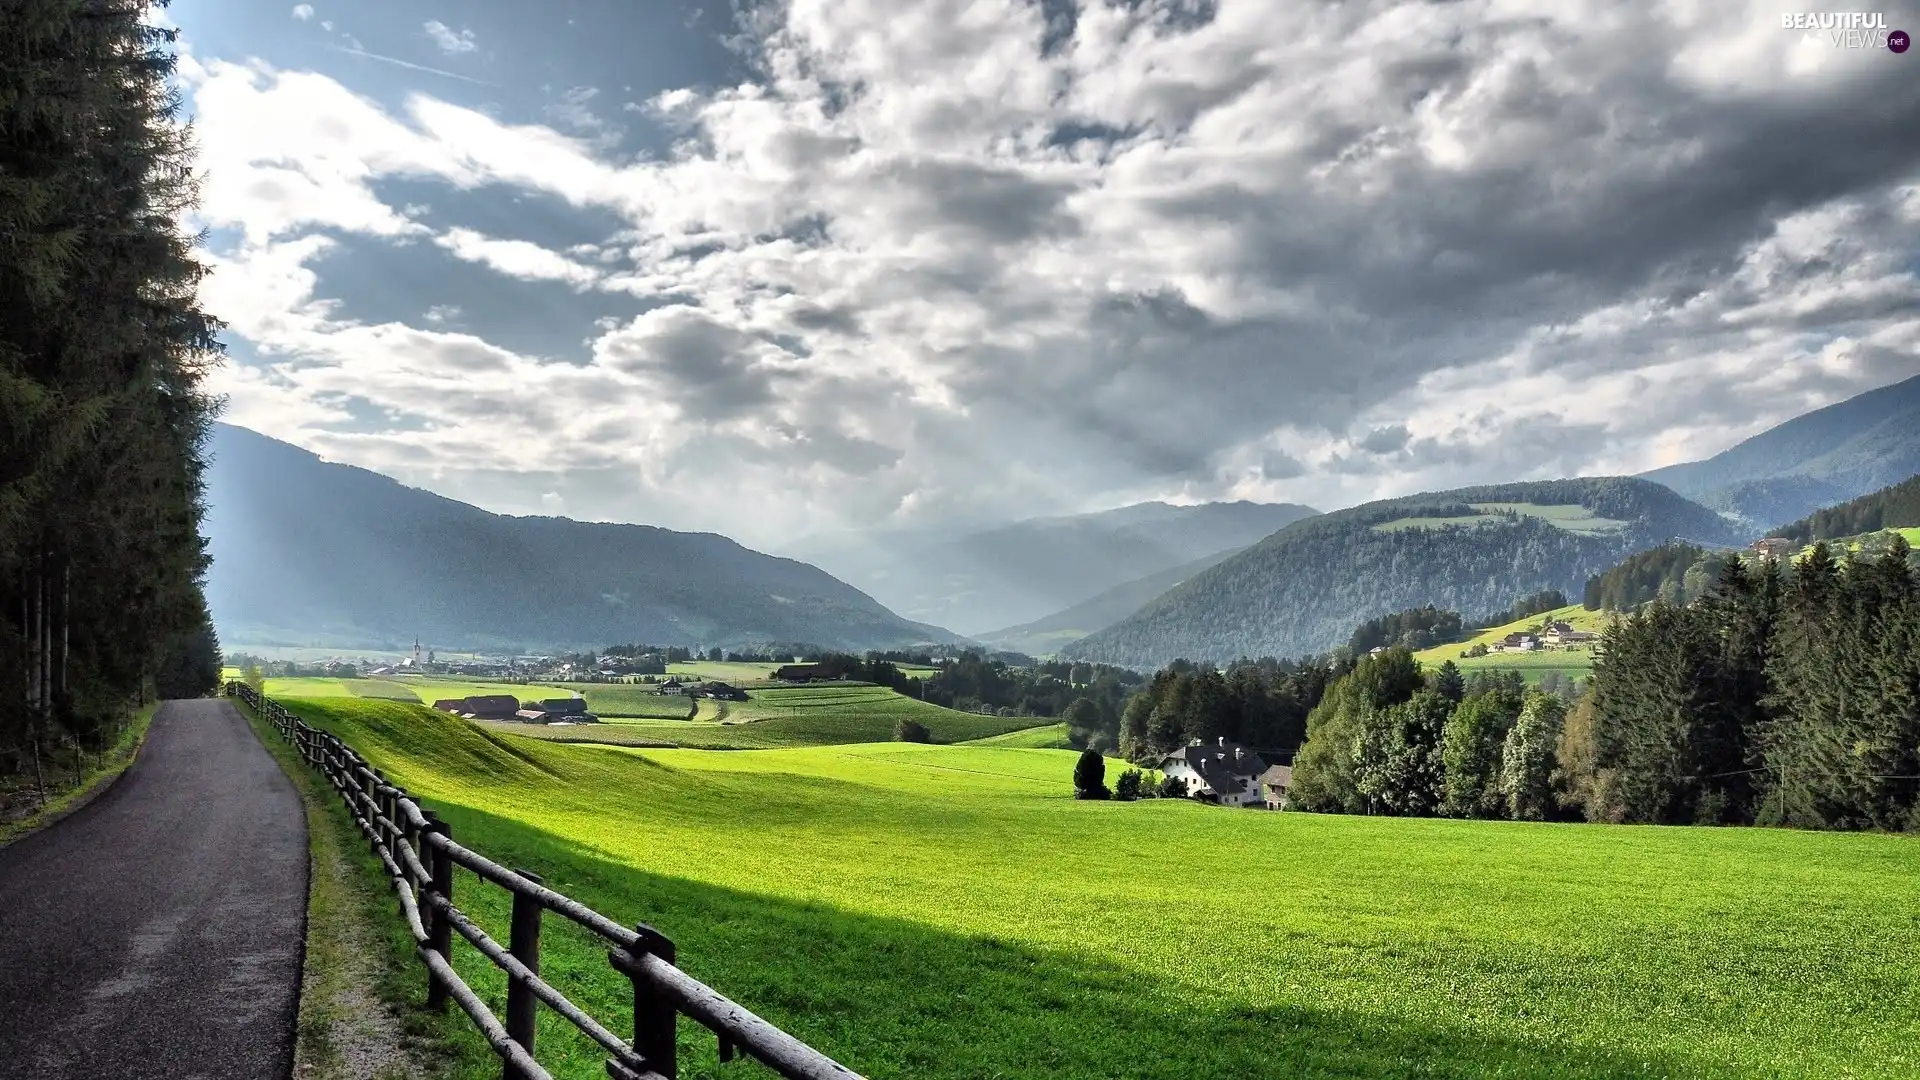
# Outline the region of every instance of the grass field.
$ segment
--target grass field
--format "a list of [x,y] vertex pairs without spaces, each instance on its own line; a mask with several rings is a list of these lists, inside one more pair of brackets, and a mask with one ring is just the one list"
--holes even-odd
[[561,683],[560,687],[585,697],[589,710],[604,718],[632,717],[686,720],[693,711],[694,700],[676,695],[660,695],[652,684],[619,684]]
[[1541,519],[1563,530],[1584,535],[1601,535],[1616,532],[1625,527],[1629,522],[1601,517],[1588,508],[1577,504],[1477,503],[1471,504],[1475,509],[1491,513],[1511,512]]
[[1069,747],[1067,727],[1065,721],[1044,726],[1024,728],[1002,734],[968,741],[965,745],[993,747],[1039,749],[1065,749]]
[[443,698],[459,698],[482,695],[509,695],[525,701],[566,696],[574,691],[561,684],[510,684],[442,677],[367,678],[341,679],[311,677],[271,678],[264,681],[264,690],[269,696],[320,697],[350,696],[427,703]]
[[[614,719],[602,724],[526,730],[522,733],[545,740],[714,749],[762,749],[890,741],[899,718],[913,719],[926,726],[936,743],[957,743],[1034,726],[1034,717],[981,716],[931,705],[878,686],[751,689],[749,702],[718,702],[702,699],[692,719]],[[502,730],[521,730],[510,724]]]
[[1575,604],[1477,632],[1464,641],[1437,646],[1416,653],[1414,657],[1429,669],[1451,659],[1464,672],[1478,670],[1518,670],[1533,684],[1549,671],[1556,671],[1568,677],[1583,678],[1591,672],[1593,655],[1590,649],[1495,653],[1466,659],[1460,655],[1476,644],[1492,645],[1510,633],[1523,631],[1550,621],[1566,621],[1573,629],[1601,633],[1612,613],[1588,610]]
[[1520,503],[1475,503],[1470,506],[1481,513],[1473,516],[1451,516],[1407,517],[1375,525],[1373,531],[1392,532],[1412,528],[1440,528],[1452,526],[1480,526],[1496,524],[1503,520],[1497,515],[1509,512],[1540,519],[1562,530],[1588,536],[1606,535],[1617,532],[1628,522],[1598,516],[1585,506]]
[[[674,939],[685,969],[871,1078],[1400,1078],[1897,1077],[1920,1073],[1920,918],[1920,850],[1909,837],[1748,829],[1639,828],[1273,814],[1177,802],[1089,803],[1068,796],[1072,752],[984,747],[846,746],[731,754],[550,745],[491,733],[415,706],[338,697],[291,703],[442,810],[457,837],[625,922],[646,921]],[[630,991],[592,943],[557,919],[548,919],[542,970],[618,1029]],[[600,1077],[599,1061],[542,1009],[541,1054],[561,1078]],[[461,873],[456,895],[496,937],[505,937],[505,895]],[[683,1076],[746,1075],[754,1066],[718,1067],[710,1038],[683,1023]],[[503,980],[462,943],[456,962],[497,1007]]]

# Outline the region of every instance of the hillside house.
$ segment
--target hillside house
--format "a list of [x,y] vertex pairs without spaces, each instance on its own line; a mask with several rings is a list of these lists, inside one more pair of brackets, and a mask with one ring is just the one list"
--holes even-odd
[[1769,560],[1787,559],[1795,549],[1795,543],[1789,539],[1777,537],[1768,537],[1753,542],[1749,549],[1756,555]]
[[709,682],[699,688],[700,695],[717,700],[742,701],[750,700],[746,691],[722,682]]
[[800,683],[831,680],[835,677],[819,664],[789,664],[777,668],[771,676],[774,680]]
[[662,695],[683,695],[686,691],[685,685],[676,679],[670,679],[659,684],[655,692]]
[[1197,742],[1165,756],[1159,766],[1161,773],[1184,783],[1188,796],[1231,806],[1247,806],[1261,803],[1260,775],[1268,768],[1258,755],[1221,737],[1214,746]]
[[1516,632],[1508,634],[1493,646],[1493,651],[1499,652],[1510,651],[1534,651],[1541,647],[1541,638],[1537,635],[1525,632]]
[[1286,807],[1291,778],[1291,765],[1272,765],[1259,775],[1259,789],[1266,806],[1269,810],[1282,810]]

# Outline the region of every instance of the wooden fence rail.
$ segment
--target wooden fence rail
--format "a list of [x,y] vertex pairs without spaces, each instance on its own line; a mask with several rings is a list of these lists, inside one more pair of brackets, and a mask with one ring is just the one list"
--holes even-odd
[[[862,1080],[857,1075],[676,968],[673,942],[644,924],[629,928],[545,886],[537,875],[509,869],[455,842],[449,825],[333,735],[313,727],[243,682],[230,682],[226,692],[248,704],[294,746],[304,762],[326,776],[385,867],[429,978],[429,1006],[443,1008],[450,999],[473,1020],[502,1061],[505,1080],[552,1080],[535,1058],[536,1006],[545,1004],[609,1053],[605,1071],[614,1080],[675,1080],[677,1018],[683,1014],[716,1034],[722,1062],[742,1052],[790,1080]],[[608,963],[633,982],[632,1040],[626,1040],[579,1008],[540,976],[540,926],[544,912],[558,914],[608,942]],[[509,941],[503,948],[454,904],[453,869],[457,865],[513,894]],[[451,942],[456,933],[506,974],[508,981],[506,1020],[502,1023],[451,965]]]

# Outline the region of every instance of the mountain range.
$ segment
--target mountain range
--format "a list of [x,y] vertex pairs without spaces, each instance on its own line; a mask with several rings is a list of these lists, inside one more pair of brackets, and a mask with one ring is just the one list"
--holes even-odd
[[1709,507],[1762,528],[1800,519],[1820,508],[1865,495],[1920,472],[1920,375],[1790,419],[1706,460],[1664,467],[1641,475]]
[[[1360,620],[1428,603],[1476,616],[1544,587],[1579,594],[1587,578],[1633,553],[1678,540],[1705,547],[1745,542],[1791,521],[1920,473],[1920,376],[1795,418],[1711,458],[1624,477],[1505,484],[1405,496],[1323,514],[1293,503],[1139,504],[1101,512],[1025,520],[972,531],[894,529],[809,537],[772,556],[720,536],[651,527],[497,515],[318,457],[249,430],[219,424],[212,440],[207,531],[213,562],[207,596],[223,639],[240,644],[404,645],[416,635],[447,648],[592,647],[633,640],[729,647],[802,642],[849,650],[967,642],[949,626],[995,648],[1152,668],[1176,658],[1228,660],[1240,655],[1298,655],[1338,645]],[[1873,508],[1847,510],[1849,524]]]
[[416,636],[443,649],[597,648],[620,642],[739,646],[801,642],[856,651],[953,640],[954,634],[901,618],[865,594],[809,564],[752,551],[722,536],[635,525],[586,523],[562,518],[501,516],[403,484],[367,470],[329,463],[306,451],[247,429],[220,424],[211,436],[206,532],[213,561],[206,593],[220,638],[233,644],[355,646],[410,643]]
[[1135,581],[1251,544],[1287,525],[1317,513],[1305,505],[1241,501],[1182,506],[1153,501],[1095,513],[1031,519],[956,536],[952,530],[896,530],[806,537],[781,552],[811,562],[850,582],[910,618],[944,625],[975,636],[1041,619]]
[[1226,662],[1241,656],[1297,656],[1324,651],[1344,642],[1354,626],[1369,617],[1428,604],[1474,615],[1499,610],[1520,596],[1550,588],[1578,596],[1588,577],[1617,563],[1622,557],[1678,537],[1708,543],[1740,542],[1744,528],[1660,485],[1643,479],[1610,477],[1482,486],[1382,500],[1300,521],[1182,582],[1129,617],[1060,650],[1062,656],[1150,670],[1177,658]]

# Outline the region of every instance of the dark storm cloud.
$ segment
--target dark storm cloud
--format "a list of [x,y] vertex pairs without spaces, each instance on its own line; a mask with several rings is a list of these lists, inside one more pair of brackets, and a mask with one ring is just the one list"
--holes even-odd
[[640,377],[666,400],[703,419],[732,418],[776,401],[779,387],[796,376],[767,362],[771,346],[695,310],[676,306],[648,313],[601,341],[601,360],[615,370]]

